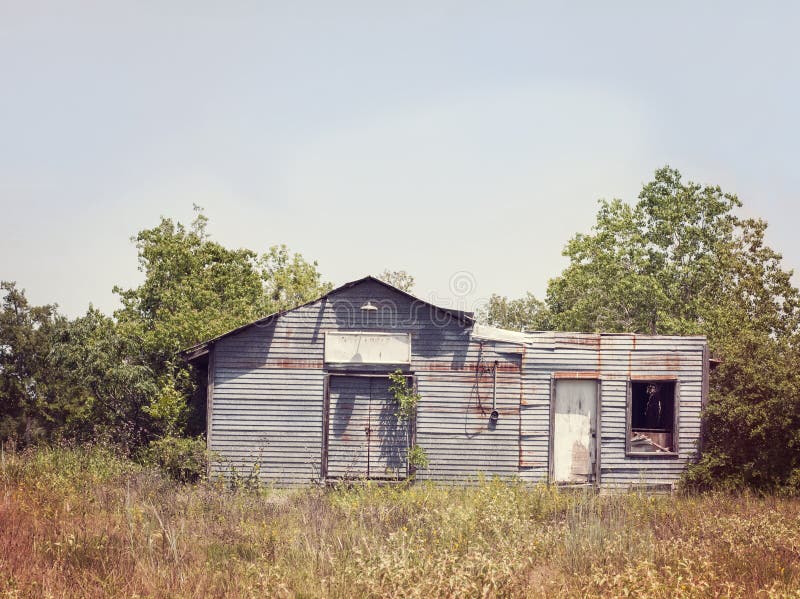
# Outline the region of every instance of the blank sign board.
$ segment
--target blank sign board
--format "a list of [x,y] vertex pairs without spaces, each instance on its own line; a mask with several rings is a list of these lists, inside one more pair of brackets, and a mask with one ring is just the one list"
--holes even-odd
[[325,361],[329,363],[374,364],[410,364],[411,352],[410,334],[405,333],[344,332],[343,332],[327,332],[325,336]]

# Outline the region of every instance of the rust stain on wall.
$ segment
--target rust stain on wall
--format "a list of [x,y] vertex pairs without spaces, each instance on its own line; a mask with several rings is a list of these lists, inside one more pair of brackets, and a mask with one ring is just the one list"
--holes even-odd
[[[470,407],[468,411],[476,414],[488,416],[491,411],[491,404],[487,405],[489,406],[474,405]],[[512,416],[519,415],[520,411],[519,407],[507,408],[501,408],[497,405],[496,408],[500,416]],[[435,412],[436,410],[431,410]]]
[[[427,371],[434,372],[442,371],[465,372],[470,372],[474,376],[476,370],[480,370],[484,376],[491,377],[491,369],[494,367],[493,362],[482,361],[480,362],[465,362],[459,365],[449,362],[425,362],[421,363],[415,368],[417,372],[423,372]],[[520,372],[521,368],[519,363],[511,362],[498,362],[497,369],[498,372]]]
[[600,350],[601,336],[598,334],[561,334],[556,337],[556,345],[565,346],[591,347]]
[[271,367],[290,369],[323,369],[323,360],[310,360],[288,359],[282,359],[272,362],[268,362],[267,365]]
[[600,378],[600,372],[596,371],[587,371],[579,372],[565,371],[560,372],[554,372],[553,374],[554,378],[559,379],[596,379]]
[[666,353],[652,358],[636,359],[634,363],[635,368],[643,370],[649,369],[668,370],[676,370],[680,369],[682,362],[681,358],[678,354],[672,353]]

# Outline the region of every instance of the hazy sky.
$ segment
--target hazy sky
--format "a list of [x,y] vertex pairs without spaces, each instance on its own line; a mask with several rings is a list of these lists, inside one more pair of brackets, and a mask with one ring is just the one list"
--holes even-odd
[[[769,221],[768,239],[792,269],[800,266],[798,226],[800,175],[800,11],[790,3],[440,2],[44,2],[0,0],[0,279],[16,280],[34,303],[57,302],[68,315],[80,315],[91,301],[106,312],[117,307],[112,285],[132,286],[141,280],[131,236],[166,215],[189,222],[194,202],[206,208],[212,235],[223,244],[262,251],[280,242],[316,261],[325,277],[337,284],[388,268],[407,270],[417,278],[417,295],[466,308],[493,292],[517,297],[529,289],[538,295],[565,264],[560,251],[569,237],[592,226],[598,197],[633,199],[657,167],[669,163],[689,178],[738,193],[749,213]],[[471,294],[456,298],[450,280],[461,271],[470,273]]]

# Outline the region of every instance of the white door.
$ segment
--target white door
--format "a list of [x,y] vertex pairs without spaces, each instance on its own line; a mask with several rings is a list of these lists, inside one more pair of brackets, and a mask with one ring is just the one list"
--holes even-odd
[[555,387],[553,427],[553,440],[552,481],[559,483],[589,483],[595,481],[595,471],[597,380],[560,379],[555,381]]

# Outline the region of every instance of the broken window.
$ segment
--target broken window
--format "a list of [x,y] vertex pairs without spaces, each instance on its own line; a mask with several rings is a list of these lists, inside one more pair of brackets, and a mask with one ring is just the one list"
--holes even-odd
[[672,380],[651,381],[637,380],[630,383],[630,403],[628,448],[630,453],[659,453],[670,454],[675,452],[676,428],[676,381]]

